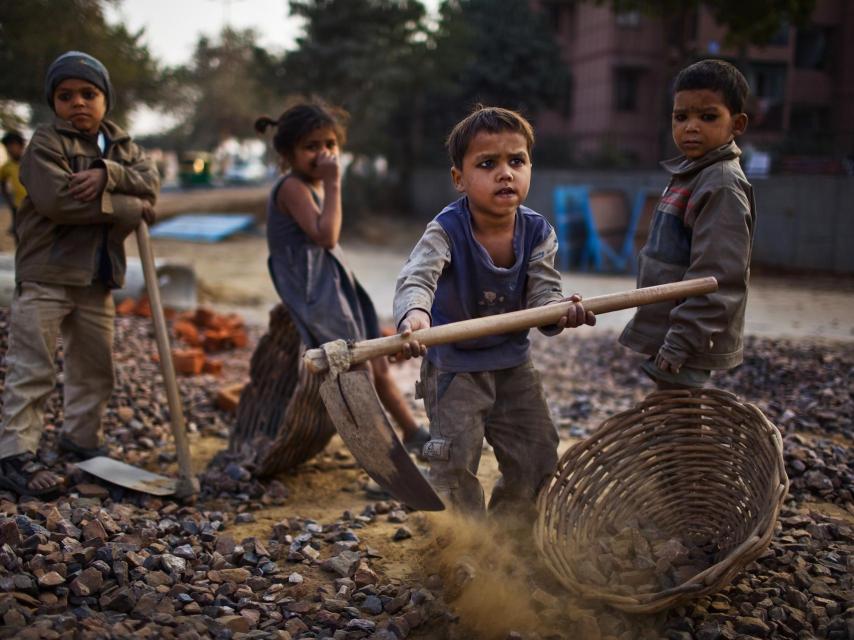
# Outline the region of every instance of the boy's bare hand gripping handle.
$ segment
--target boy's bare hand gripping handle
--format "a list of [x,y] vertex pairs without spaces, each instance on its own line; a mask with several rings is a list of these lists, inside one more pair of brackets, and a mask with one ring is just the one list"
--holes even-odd
[[[504,334],[556,323],[573,303],[564,302],[492,316],[477,318],[415,331],[407,340],[398,335],[357,342],[349,346],[349,360],[351,366],[379,356],[397,354],[405,342],[414,339],[427,346],[439,345],[487,336]],[[719,288],[715,277],[706,277],[599,296],[581,300],[584,308],[598,314],[654,303],[685,298],[713,292]],[[329,368],[325,351],[321,348],[307,350],[303,358],[309,370],[315,373],[325,372]]]

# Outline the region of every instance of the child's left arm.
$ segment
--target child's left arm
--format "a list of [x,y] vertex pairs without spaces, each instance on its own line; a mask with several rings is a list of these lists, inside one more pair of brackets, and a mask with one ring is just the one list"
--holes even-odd
[[534,248],[528,264],[527,293],[527,307],[531,308],[564,301],[571,301],[576,302],[556,324],[539,327],[540,332],[549,336],[559,334],[565,327],[576,327],[582,324],[595,325],[595,317],[592,312],[584,310],[581,301],[581,295],[575,294],[565,299],[562,293],[562,280],[560,274],[554,266],[554,261],[558,245],[554,230],[550,230],[549,234],[544,241]]
[[97,161],[92,168],[101,167],[106,171],[106,183],[103,189],[109,192],[131,195],[147,200],[153,205],[159,193],[160,178],[155,164],[140,147],[132,142],[128,142],[127,159],[120,162],[104,158]]
[[[427,227],[424,234],[414,248],[397,279],[393,304],[393,310],[398,332],[407,338],[415,331],[432,326],[432,319],[430,314],[438,281],[444,269],[450,262],[450,244],[446,233],[436,221],[432,221]],[[395,358],[400,359],[423,356],[427,348],[412,339]]]
[[725,186],[700,195],[696,205],[689,204],[689,216],[692,209],[697,212],[688,219],[693,218],[690,265],[682,280],[712,276],[718,280],[718,290],[712,293],[688,298],[670,312],[670,327],[655,362],[663,370],[678,372],[691,353],[708,353],[716,336],[727,329],[737,308],[746,294],[748,271],[751,252],[753,222],[751,201],[744,190],[729,186]]

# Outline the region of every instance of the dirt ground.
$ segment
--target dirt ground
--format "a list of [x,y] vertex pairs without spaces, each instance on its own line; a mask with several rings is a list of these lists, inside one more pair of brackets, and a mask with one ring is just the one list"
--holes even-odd
[[[760,272],[752,278],[746,318],[746,334],[766,337],[854,342],[854,276],[808,275],[769,275]],[[253,232],[237,235],[217,243],[205,244],[158,238],[152,241],[158,260],[193,266],[198,280],[200,299],[225,310],[240,311],[251,324],[266,325],[268,311],[279,300],[267,272],[267,249],[263,226],[259,225]],[[391,311],[395,279],[408,254],[423,229],[423,223],[412,224],[402,218],[365,220],[358,228],[345,228],[342,244],[350,266],[372,297],[379,315],[388,321]],[[230,211],[255,213],[260,222],[269,186],[163,192],[158,206],[162,218],[186,212]],[[565,273],[564,291],[578,292],[587,297],[635,288],[634,276]],[[621,328],[631,316],[631,310],[603,315],[592,331]],[[12,253],[14,248],[10,234],[0,232],[0,253]],[[9,209],[0,208],[0,230],[9,227]],[[128,256],[138,256],[135,239],[129,237],[126,246]]]
[[[811,342],[854,342],[854,278],[806,277],[775,277],[762,275],[753,278],[748,304],[745,333],[756,336]],[[154,250],[159,260],[192,266],[198,278],[200,301],[220,311],[239,311],[250,324],[266,326],[268,310],[278,302],[266,267],[267,249],[263,228],[210,245],[165,239],[154,239]],[[336,436],[321,456],[293,473],[280,477],[289,492],[286,504],[253,512],[255,521],[234,526],[229,532],[237,540],[254,535],[266,538],[274,524],[295,514],[322,522],[336,521],[344,510],[360,511],[373,499],[364,492],[365,474],[355,466],[330,468],[322,463],[344,447]],[[352,269],[372,296],[380,316],[389,321],[395,278],[422,228],[413,229],[402,221],[369,221],[357,238],[346,234],[342,244]],[[391,542],[397,524],[382,522],[364,532],[365,541],[381,556],[374,567],[390,578],[422,580],[429,571],[422,556],[423,537]],[[634,288],[634,277],[625,275],[570,274],[564,274],[564,290],[589,297]],[[414,383],[418,376],[418,362],[409,362],[393,367],[395,377],[420,422],[427,424],[422,404],[413,397]],[[191,443],[194,470],[200,472],[227,443],[223,438],[192,434]],[[602,315],[596,327],[577,330],[579,340],[592,332],[618,331],[631,315],[631,311]],[[215,211],[214,191],[194,195],[195,200],[181,200],[179,195],[171,205],[173,212],[195,207]],[[492,453],[486,446],[479,475],[488,494],[497,479],[499,469]],[[830,504],[815,503],[812,508],[850,523],[854,522],[853,515]],[[240,193],[249,203],[241,211],[255,210],[258,194]],[[137,254],[135,240],[129,237],[127,249],[129,257]],[[1,251],[10,251],[12,242],[5,235],[0,241]],[[561,453],[577,440],[564,437],[560,446]],[[0,212],[0,229],[8,227],[6,212]],[[489,619],[491,609],[468,612]],[[409,637],[424,638],[432,636],[416,633]]]
[[[746,333],[755,336],[814,340],[854,341],[854,278],[822,276],[763,276],[752,278],[746,317]],[[267,250],[265,237],[260,230],[253,234],[242,234],[214,244],[190,243],[166,239],[154,239],[154,248],[159,259],[192,265],[199,281],[201,298],[221,308],[242,312],[249,323],[266,324],[268,310],[279,300],[267,272]],[[399,228],[392,228],[382,244],[344,238],[342,245],[351,268],[370,294],[381,317],[390,319],[395,280],[417,236]],[[564,277],[564,292],[578,292],[587,297],[635,288],[634,276],[566,273]],[[631,310],[603,315],[591,331],[622,328],[631,316]],[[128,242],[128,255],[136,255],[136,243]]]
[[[854,279],[760,277],[753,279],[748,305],[746,333],[759,336],[812,341],[854,342]],[[266,267],[267,248],[263,228],[213,244],[190,243],[166,239],[154,239],[155,252],[160,259],[193,266],[199,282],[201,300],[219,309],[239,312],[251,323],[266,326],[268,310],[279,301]],[[257,521],[234,534],[237,539],[270,527],[288,513],[296,513],[322,521],[333,520],[343,511],[363,502],[366,496],[358,488],[366,477],[357,470],[320,471],[305,468],[298,473],[281,478],[290,491],[287,505],[255,513]],[[389,322],[395,278],[406,258],[408,249],[417,239],[419,230],[408,229],[405,225],[385,221],[382,238],[369,230],[370,243],[364,238],[341,242],[351,267],[371,295],[382,318]],[[418,553],[416,539],[390,543],[393,525],[386,523],[372,532],[377,547],[384,556],[379,565],[391,575],[403,578],[417,568],[412,564]],[[634,288],[634,276],[564,273],[564,291],[577,291],[588,297]],[[426,423],[422,404],[413,397],[414,383],[418,376],[418,366],[414,361],[394,366],[395,377],[419,420]],[[596,327],[578,329],[579,340],[587,333],[619,330],[632,314],[630,310],[601,316]],[[194,462],[200,468],[225,444],[215,438],[194,442]],[[497,462],[487,446],[479,474],[486,491],[490,491],[498,476]],[[343,444],[336,437],[327,449],[328,456]],[[561,443],[561,453],[576,440],[564,438]],[[129,255],[135,255],[137,246],[129,241],[127,248]]]
[[[747,308],[746,334],[809,341],[854,342],[854,277],[833,278],[828,276],[761,276],[753,277]],[[251,324],[266,327],[269,310],[279,301],[268,274],[266,260],[268,255],[263,225],[259,224],[255,229],[216,243],[197,243],[161,238],[152,239],[158,261],[192,266],[197,277],[200,303],[210,305],[221,311],[237,311]],[[395,278],[422,229],[409,224],[403,219],[367,220],[360,229],[345,231],[342,244],[350,266],[372,297],[380,317],[390,324]],[[268,187],[261,187],[164,193],[159,206],[164,218],[183,212],[225,210],[258,213]],[[635,288],[635,278],[629,275],[605,275],[582,273],[563,273],[564,292],[578,292],[587,297]],[[311,509],[323,509],[318,518],[339,513],[343,505],[342,499],[330,499],[335,490],[321,500],[317,496],[318,487],[301,487],[302,479],[290,478],[291,500],[288,507],[311,517]],[[410,362],[395,367],[395,376],[421,422],[427,423],[422,404],[414,400],[412,391],[418,375],[417,364]],[[618,331],[631,316],[632,310],[601,315],[596,326],[577,329],[578,338],[593,332]],[[225,443],[217,438],[194,441],[194,464],[200,470]],[[481,473],[488,490],[497,477],[497,466],[492,455],[485,455]],[[0,253],[13,251],[11,236],[0,233]],[[139,255],[132,235],[125,245],[129,256]],[[8,227],[8,210],[0,208],[0,230]],[[562,448],[572,443],[564,440]]]

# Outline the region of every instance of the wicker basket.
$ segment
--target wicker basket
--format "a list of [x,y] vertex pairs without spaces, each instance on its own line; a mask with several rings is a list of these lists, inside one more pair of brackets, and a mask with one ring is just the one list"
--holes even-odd
[[[562,584],[576,595],[597,600],[631,613],[653,613],[719,590],[768,547],[788,487],[780,433],[755,406],[741,402],[733,394],[716,389],[654,392],[634,408],[606,420],[588,439],[564,453],[552,478],[539,496],[536,540],[545,561]],[[591,584],[577,569],[578,552],[596,554],[597,542],[622,525],[641,519],[651,521],[665,535],[682,540],[713,538],[719,551],[712,565],[675,587],[628,595],[611,584]]]

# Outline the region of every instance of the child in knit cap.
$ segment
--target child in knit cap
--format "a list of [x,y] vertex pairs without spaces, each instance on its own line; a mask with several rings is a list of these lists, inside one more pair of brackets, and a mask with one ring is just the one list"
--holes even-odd
[[160,181],[155,165],[119,126],[105,118],[115,99],[108,72],[102,63],[86,53],[71,51],[60,56],[47,68],[45,96],[55,115],[54,123],[37,128],[21,162],[21,179],[28,193],[17,213],[16,226],[19,238],[15,264],[16,288],[11,307],[6,374],[0,432],[0,487],[24,495],[51,497],[60,492],[64,479],[46,467],[36,455],[43,430],[43,406],[55,383],[54,353],[58,334],[62,336],[64,352],[64,418],[58,440],[59,450],[72,456],[89,457],[106,454],[100,421],[113,387],[112,345],[115,313],[111,290],[123,286],[126,264],[123,240],[144,220],[151,224]]

